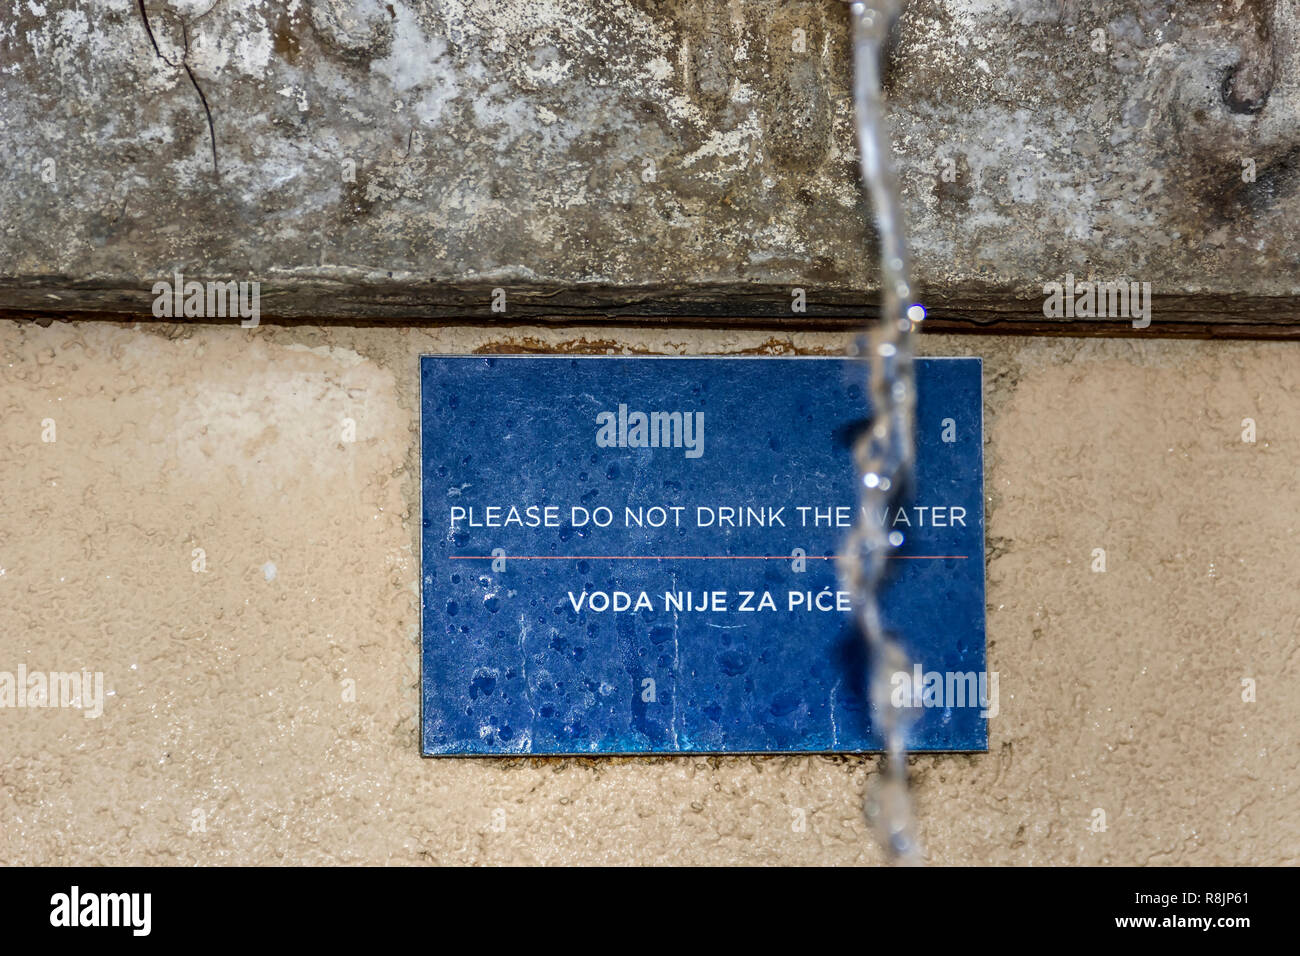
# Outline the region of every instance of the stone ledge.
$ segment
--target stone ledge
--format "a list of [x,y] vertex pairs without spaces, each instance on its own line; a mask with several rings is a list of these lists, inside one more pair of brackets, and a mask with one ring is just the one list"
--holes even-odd
[[[456,297],[461,286],[530,286],[569,300],[568,316],[767,315],[780,304],[752,290],[807,287],[814,303],[863,302],[876,289],[866,208],[856,184],[843,4],[746,0],[732,4],[479,0],[453,5],[424,0],[328,0],[303,6],[210,0],[51,0],[0,11],[0,159],[9,174],[0,182],[0,309],[141,311],[114,296],[176,272],[263,280],[276,295],[268,314],[407,319],[425,314],[467,317]],[[1272,325],[1292,326],[1300,287],[1300,27],[1291,5],[1259,3],[1230,18],[1211,3],[1120,2],[988,4],[914,0],[900,28],[889,81],[899,166],[917,273],[937,315],[962,303],[1041,301],[1042,286],[1067,274],[1149,282],[1157,296],[1198,297],[1202,323],[1248,326],[1232,296],[1259,296]],[[661,290],[649,303],[630,291]]]

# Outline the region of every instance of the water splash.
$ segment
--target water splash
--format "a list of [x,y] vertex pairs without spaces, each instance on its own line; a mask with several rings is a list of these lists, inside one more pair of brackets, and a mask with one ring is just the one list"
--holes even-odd
[[882,624],[877,594],[885,572],[887,554],[902,542],[901,536],[887,534],[884,525],[868,518],[897,501],[911,481],[915,453],[914,440],[915,391],[912,335],[925,310],[913,301],[900,201],[888,137],[880,70],[889,29],[903,8],[903,0],[876,0],[850,3],[854,72],[853,91],[862,180],[872,202],[879,235],[882,301],[879,322],[856,340],[852,353],[866,364],[872,418],[869,429],[860,435],[853,448],[859,502],[858,519],[839,554],[839,575],[853,596],[855,617],[869,649],[869,696],[873,717],[885,743],[885,767],[868,782],[864,812],[893,861],[909,864],[920,863],[921,856],[908,787],[906,755],[907,711],[890,705],[891,674],[911,669],[905,651]]

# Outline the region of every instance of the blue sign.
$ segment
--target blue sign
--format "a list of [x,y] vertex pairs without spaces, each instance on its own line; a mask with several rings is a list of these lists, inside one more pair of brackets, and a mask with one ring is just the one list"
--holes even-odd
[[[866,700],[867,655],[836,577],[834,556],[857,511],[850,445],[868,417],[862,364],[841,358],[690,358],[426,356],[422,358],[422,748],[425,755],[861,752],[882,749]],[[981,363],[978,359],[919,359],[916,490],[907,502],[871,517],[903,535],[881,597],[885,623],[904,642],[915,667],[891,676],[892,706],[908,708],[912,750],[986,750],[986,717],[996,709],[996,684],[985,677]]]

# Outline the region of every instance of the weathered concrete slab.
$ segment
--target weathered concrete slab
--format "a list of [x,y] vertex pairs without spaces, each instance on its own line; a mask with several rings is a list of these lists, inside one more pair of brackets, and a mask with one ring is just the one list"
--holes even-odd
[[[0,11],[0,210],[0,308],[149,312],[153,282],[172,276],[261,280],[265,317],[492,317],[491,289],[505,287],[510,318],[628,314],[717,319],[750,314],[816,321],[856,315],[874,286],[866,212],[856,184],[842,3],[751,0],[717,3],[556,0],[292,0],[20,0]],[[1300,282],[1300,29],[1294,4],[1257,2],[1226,13],[1219,3],[915,0],[901,28],[890,89],[917,271],[937,315],[986,322],[991,314],[1041,321],[1042,285],[1069,274],[1152,283],[1155,329],[1177,322],[1296,323]],[[807,289],[808,313],[790,313],[790,287]]]

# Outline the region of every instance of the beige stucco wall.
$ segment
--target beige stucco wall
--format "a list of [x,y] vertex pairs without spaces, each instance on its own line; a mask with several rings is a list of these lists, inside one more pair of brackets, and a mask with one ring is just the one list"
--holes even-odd
[[[687,353],[840,348],[845,336],[691,331],[239,328],[233,326],[0,325],[0,671],[102,670],[110,695],[99,720],[72,709],[0,709],[0,863],[534,862],[855,863],[882,859],[861,821],[860,794],[876,758],[426,760],[418,756],[417,354],[528,346]],[[926,853],[934,863],[1284,863],[1300,858],[1300,652],[1300,352],[1294,344],[924,337],[923,352],[985,357],[989,656],[1002,690],[988,754],[924,756],[914,761]],[[343,418],[357,421],[357,442],[339,441]],[[1107,572],[1091,571],[1093,548],[1107,549]],[[1241,441],[1244,417],[1257,421],[1258,442]],[[1257,702],[1242,702],[1242,678],[1257,681]],[[1094,808],[1106,811],[1107,831],[1091,832]],[[54,419],[56,441],[42,442],[43,420]],[[192,571],[196,547],[206,554],[206,572]]]

